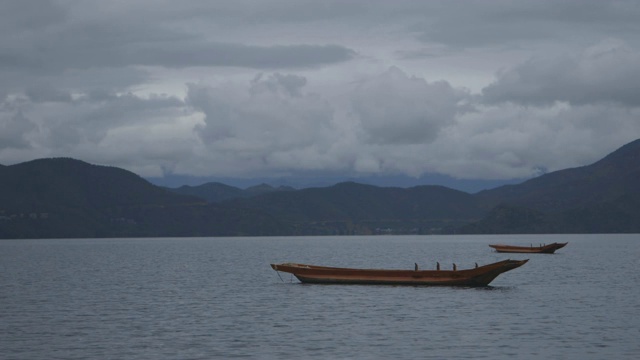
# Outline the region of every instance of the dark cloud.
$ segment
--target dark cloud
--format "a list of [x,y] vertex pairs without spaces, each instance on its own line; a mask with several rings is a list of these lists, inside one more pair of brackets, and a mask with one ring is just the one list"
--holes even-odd
[[6,121],[2,121],[4,117],[0,117],[0,151],[6,149],[21,149],[30,147],[30,143],[28,139],[29,133],[35,129],[36,125],[29,119],[24,116],[22,112],[17,112],[11,116],[5,117]]
[[45,156],[70,156],[97,163],[124,167],[145,176],[161,176],[165,173],[200,176],[260,178],[310,174],[352,177],[402,175],[417,178],[434,173],[460,178],[502,179],[530,177],[545,171],[588,164],[640,135],[640,21],[640,9],[635,1],[503,1],[383,1],[240,0],[26,1],[0,1],[0,162],[7,164]]
[[192,46],[176,45],[170,49],[163,47],[153,47],[143,48],[131,54],[128,63],[139,65],[151,65],[171,67],[206,66],[224,66],[243,67],[259,69],[275,69],[305,67],[311,67],[347,61],[356,56],[354,51],[338,45],[322,45],[254,46],[238,44],[209,43]]
[[186,31],[174,29],[161,23],[131,21],[106,17],[94,22],[78,21],[66,21],[66,18],[55,18],[61,22],[51,24],[45,29],[25,31],[16,28],[8,29],[4,35],[0,35],[0,44],[4,50],[0,54],[0,69],[11,69],[12,71],[37,72],[42,74],[57,73],[70,69],[80,69],[124,67],[138,65],[177,68],[206,66],[244,67],[259,69],[272,69],[296,67],[313,67],[343,62],[352,59],[355,55],[354,51],[343,46],[328,44],[293,44],[287,45],[275,44],[251,45],[230,42],[210,41]]
[[46,30],[50,26],[65,20],[67,16],[67,10],[56,1],[48,0],[41,0],[37,2],[27,2],[20,0],[4,0],[0,2],[0,30],[9,32],[15,34],[27,33]]
[[[538,47],[543,41],[568,41],[585,45],[587,41],[593,41],[592,35],[607,33],[611,36],[620,37],[635,36],[640,30],[640,25],[637,20],[640,15],[640,8],[634,0],[612,1],[589,0],[585,1],[565,1],[544,0],[531,2],[494,1],[466,2],[455,7],[446,2],[425,2],[423,10],[425,14],[424,19],[418,21],[410,27],[422,41],[440,43],[455,47],[481,47],[488,46],[511,47],[521,47],[531,43]],[[435,12],[438,16],[429,16],[428,12]]]
[[247,86],[235,87],[224,85],[217,87],[190,85],[187,99],[191,105],[205,115],[204,124],[197,127],[197,131],[206,147],[211,151],[213,157],[223,154],[238,166],[245,166],[244,171],[252,167],[289,167],[293,164],[283,165],[289,161],[298,162],[295,157],[309,147],[325,148],[330,145],[330,137],[334,135],[331,125],[333,110],[322,97],[302,92],[302,87],[306,81],[302,76],[275,74],[266,78],[258,77]]
[[26,95],[31,101],[36,102],[71,102],[72,98],[70,93],[66,91],[52,87],[51,85],[41,85],[37,86],[31,87],[26,90]]
[[598,44],[577,55],[554,58],[533,59],[499,74],[496,82],[483,89],[483,100],[488,103],[511,102],[529,105],[550,105],[556,102],[566,102],[579,105],[598,103],[616,103],[626,106],[640,106],[640,53],[630,48],[620,41],[608,40]]
[[272,92],[284,91],[288,95],[297,97],[302,95],[302,89],[307,83],[307,79],[301,76],[290,74],[284,75],[277,73],[270,76],[266,79],[263,79],[263,74],[261,73],[252,80],[252,92],[261,92],[263,87],[265,87]]
[[454,89],[446,82],[429,83],[422,79],[408,76],[399,69],[394,67],[386,72],[359,85],[352,98],[354,113],[360,120],[367,141],[382,144],[405,144],[428,143],[434,140],[438,136],[440,129],[454,122],[454,118],[458,110],[457,104],[468,95],[463,92]]

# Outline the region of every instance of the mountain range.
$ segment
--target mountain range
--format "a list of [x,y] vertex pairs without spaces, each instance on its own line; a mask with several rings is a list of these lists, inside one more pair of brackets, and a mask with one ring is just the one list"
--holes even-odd
[[0,166],[0,238],[50,238],[227,236],[322,235],[386,234],[429,234],[572,233],[640,233],[640,139],[620,148],[594,164],[549,173],[515,185],[507,185],[473,194],[436,185],[424,185],[407,188],[374,186],[350,182],[339,183],[332,186],[300,189],[264,185],[243,189],[218,183],[172,188],[159,187],[128,171],[114,167],[100,166],[69,158],[40,159],[9,166]]

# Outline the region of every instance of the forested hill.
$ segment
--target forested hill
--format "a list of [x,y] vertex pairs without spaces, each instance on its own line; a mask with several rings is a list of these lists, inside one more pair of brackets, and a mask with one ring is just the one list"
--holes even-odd
[[119,168],[93,165],[77,160],[66,158],[54,158],[37,160],[0,168],[0,238],[122,237],[275,235],[288,233],[286,227],[270,216],[250,209],[239,209],[211,204],[200,198],[176,194],[151,184],[137,175]]
[[599,161],[591,165],[558,171],[540,176],[517,185],[504,186],[478,193],[476,197],[485,208],[492,209],[483,221],[464,228],[467,233],[640,233],[640,139],[623,146]]
[[168,190],[179,194],[195,196],[210,202],[220,202],[231,199],[242,198],[246,198],[267,193],[285,191],[291,191],[295,190],[294,188],[282,186],[276,188],[266,184],[259,185],[250,187],[246,189],[242,189],[217,182],[212,182],[196,186],[191,186],[185,185],[178,188],[167,188]]
[[616,201],[621,197],[632,196],[640,194],[640,140],[636,140],[620,148],[594,164],[581,167],[562,170],[543,175],[516,185],[508,185],[480,192],[475,196],[481,201],[491,206],[501,202],[530,208],[541,211],[556,212],[578,207],[582,207],[597,203]]
[[6,211],[10,209],[21,212],[36,210],[48,211],[53,208],[63,207],[70,208],[99,208],[134,205],[165,205],[204,202],[200,198],[179,196],[151,184],[134,173],[119,168],[93,165],[78,160],[67,158],[38,159],[37,160],[0,168],[0,205]]
[[275,188],[265,185],[243,190],[222,184],[207,184],[196,188],[167,189],[153,185],[135,174],[119,168],[94,165],[68,158],[41,159],[9,166],[0,166],[0,238],[119,237],[310,235],[394,234],[503,233],[593,233],[640,232],[640,139],[626,145],[592,165],[552,172],[519,184],[500,187],[475,194],[470,194],[440,186],[427,185],[408,188],[379,187],[349,182],[328,187],[303,189]]
[[251,208],[271,214],[284,221],[291,224],[296,231],[303,234],[355,234],[400,233],[404,234],[419,233],[444,233],[453,231],[458,226],[478,219],[484,214],[474,197],[467,193],[440,186],[420,186],[409,188],[379,187],[351,182],[346,182],[323,188],[311,188],[294,191],[280,192],[272,192],[248,198],[238,199],[222,203],[236,207]]

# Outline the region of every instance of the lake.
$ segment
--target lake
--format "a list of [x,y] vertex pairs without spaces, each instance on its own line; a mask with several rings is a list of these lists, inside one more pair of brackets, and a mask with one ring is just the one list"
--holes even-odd
[[[513,358],[576,359],[640,359],[640,235],[616,235],[389,236],[111,239],[0,240],[0,359],[232,359],[509,359]],[[273,272],[269,263],[298,262],[331,266],[379,268],[435,268],[436,261],[449,270],[455,262],[460,269],[507,259],[531,259],[526,265],[501,275],[489,287],[477,288],[301,284],[289,274]],[[493,243],[534,245],[556,242],[570,242],[555,254],[499,254],[486,245]]]

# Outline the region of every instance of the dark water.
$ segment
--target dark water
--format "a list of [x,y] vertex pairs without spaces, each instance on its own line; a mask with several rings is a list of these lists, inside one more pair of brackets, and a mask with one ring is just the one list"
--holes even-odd
[[[568,236],[452,236],[156,239],[52,240],[0,241],[0,359],[211,359],[215,358],[296,359],[500,359],[515,358],[574,359],[640,359],[640,235],[574,235]],[[437,260],[447,269],[455,261],[460,269],[506,259],[532,259],[524,266],[500,276],[487,288],[303,285],[284,273],[281,280],[268,264],[274,262],[303,262],[332,266],[413,268],[414,262],[425,268],[434,267]],[[497,242],[527,245],[569,241],[569,245],[554,255],[497,254],[486,244]]]

